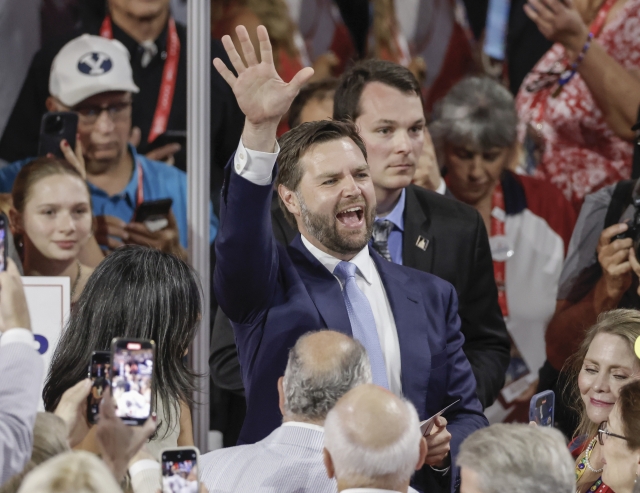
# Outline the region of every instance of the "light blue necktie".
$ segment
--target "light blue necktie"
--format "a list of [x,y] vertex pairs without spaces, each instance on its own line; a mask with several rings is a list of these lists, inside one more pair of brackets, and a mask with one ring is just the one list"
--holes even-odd
[[371,364],[373,379],[373,383],[389,390],[385,363],[377,331],[374,317],[371,307],[367,298],[357,285],[355,278],[356,265],[346,261],[341,261],[335,268],[333,273],[343,283],[343,294],[354,338],[362,344],[366,350]]

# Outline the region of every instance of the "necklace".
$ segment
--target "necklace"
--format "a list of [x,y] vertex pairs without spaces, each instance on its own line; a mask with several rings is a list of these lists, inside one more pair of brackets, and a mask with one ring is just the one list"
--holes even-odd
[[76,289],[79,283],[82,271],[81,270],[81,265],[79,261],[77,259],[77,266],[78,268],[76,280],[74,282],[71,288],[71,293],[70,298],[73,299]]
[[595,437],[590,443],[585,453],[584,461],[586,465],[592,472],[597,473],[601,473],[603,470],[603,468],[595,470],[590,463],[589,459],[592,452],[597,442],[597,437]]

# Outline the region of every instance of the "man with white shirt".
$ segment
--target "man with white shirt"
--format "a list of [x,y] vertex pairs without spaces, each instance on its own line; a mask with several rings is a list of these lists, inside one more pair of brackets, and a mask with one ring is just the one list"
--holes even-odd
[[33,429],[39,401],[44,364],[34,345],[34,339],[31,330],[29,313],[19,273],[13,261],[9,260],[7,271],[0,273],[0,361],[0,485],[22,470],[31,457],[33,438]]
[[426,440],[422,436],[417,413],[412,404],[374,385],[362,385],[350,391],[342,397],[329,413],[325,422],[324,460],[328,475],[332,478],[336,478],[339,492],[377,493],[407,493],[412,474],[421,468],[424,463],[427,452]]
[[217,450],[203,455],[200,461],[201,481],[209,491],[220,493],[242,492],[263,493],[275,491],[282,493],[304,491],[308,493],[335,493],[335,481],[327,477],[323,465],[322,455],[325,417],[341,396],[357,386],[371,382],[371,369],[364,346],[344,334],[332,331],[320,331],[302,336],[290,351],[284,376],[278,380],[279,407],[283,417],[283,424],[264,439],[256,443]]
[[[246,29],[242,25],[236,29],[247,61],[246,67],[228,36],[222,40],[237,73],[237,77],[217,58],[213,63],[231,87],[247,119],[238,150],[228,165],[222,194],[220,234],[216,242],[215,294],[220,306],[233,325],[247,399],[247,414],[238,443],[252,443],[263,438],[276,428],[279,421],[275,383],[285,368],[288,348],[304,333],[328,327],[353,337],[363,344],[371,362],[373,382],[411,400],[423,420],[447,406],[460,400],[427,438],[429,474],[439,476],[453,492],[458,482],[457,470],[449,468],[460,442],[473,431],[488,424],[475,393],[476,381],[463,351],[455,290],[450,284],[431,275],[388,262],[368,246],[376,211],[376,199],[364,145],[353,123],[329,121],[311,122],[298,126],[283,136],[279,147],[275,139],[277,126],[303,83],[314,73],[309,67],[302,70],[286,85],[275,71],[268,34],[262,26],[258,28],[262,61],[258,63]],[[276,182],[281,205],[301,233],[287,247],[277,244],[273,236],[270,210],[276,157],[279,161]]]

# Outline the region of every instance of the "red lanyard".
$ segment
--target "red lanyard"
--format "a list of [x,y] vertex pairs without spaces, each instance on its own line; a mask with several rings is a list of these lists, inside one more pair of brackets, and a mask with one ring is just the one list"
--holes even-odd
[[139,207],[144,201],[143,178],[143,169],[140,163],[137,161],[138,184],[137,191],[137,195],[136,206]]
[[[169,17],[168,25],[167,46],[167,56],[165,61],[157,104],[148,138],[149,143],[153,142],[159,135],[163,134],[166,130],[175,90],[180,52],[180,43],[174,19]],[[111,39],[113,38],[112,26],[110,16],[106,16],[102,24],[100,31],[100,36]]]
[[[597,38],[603,28],[609,13],[618,0],[606,0],[598,12],[598,13],[590,26],[589,32],[593,34],[593,39]],[[555,90],[555,85],[552,86],[545,89],[541,89],[535,94],[533,99],[532,108],[539,106],[540,110],[538,114],[537,122],[542,123],[548,104],[549,99]],[[563,72],[569,69],[569,64],[565,57],[563,61],[565,67]],[[553,70],[553,65],[550,69]]]
[[[498,183],[493,193],[492,198],[490,232],[490,237],[500,236],[505,237],[505,222],[504,218],[506,214],[505,209],[505,203],[504,196],[501,184]],[[506,291],[506,268],[505,261],[499,261],[493,260],[494,274],[495,279],[498,290],[498,301],[504,318],[509,316]]]

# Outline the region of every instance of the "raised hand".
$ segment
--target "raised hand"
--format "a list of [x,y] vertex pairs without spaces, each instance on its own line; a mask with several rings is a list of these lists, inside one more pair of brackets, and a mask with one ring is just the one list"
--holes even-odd
[[586,41],[589,30],[582,19],[572,0],[529,0],[524,6],[525,14],[534,21],[542,34],[551,41],[558,42],[562,44],[566,48],[576,54],[579,52]]
[[302,86],[314,74],[313,69],[308,67],[301,69],[287,85],[278,74],[274,65],[272,49],[265,26],[258,26],[257,33],[260,44],[261,61],[259,64],[246,28],[240,24],[236,29],[246,63],[243,62],[230,37],[225,35],[221,40],[238,76],[234,75],[218,57],[213,62],[215,67],[232,89],[239,105],[246,117],[245,130],[243,134],[243,143],[250,149],[271,152],[273,148],[277,126],[281,118],[288,110],[290,105]]

